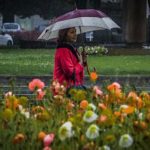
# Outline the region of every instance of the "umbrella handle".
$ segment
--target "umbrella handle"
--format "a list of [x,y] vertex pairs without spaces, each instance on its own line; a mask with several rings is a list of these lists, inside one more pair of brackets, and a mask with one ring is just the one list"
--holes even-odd
[[[87,61],[87,58],[86,58],[86,62],[83,62],[83,64],[85,64],[86,65],[87,73],[88,73],[88,75],[90,75],[90,70],[89,70],[89,66]],[[84,58],[84,55],[86,55],[86,52],[85,52],[85,47],[83,46],[83,51],[82,51],[82,54]],[[86,56],[87,57],[87,56]]]
[[86,67],[88,75],[90,75],[90,72],[89,67],[87,62]]

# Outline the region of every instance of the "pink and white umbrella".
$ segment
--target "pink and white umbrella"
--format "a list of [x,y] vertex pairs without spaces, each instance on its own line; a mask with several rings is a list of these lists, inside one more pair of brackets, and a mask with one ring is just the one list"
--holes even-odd
[[111,30],[113,28],[120,28],[112,19],[102,12],[98,10],[92,9],[76,9],[76,10],[69,12],[55,19],[55,21],[50,24],[41,34],[38,39],[44,40],[48,40],[57,38],[59,30],[72,27],[75,27],[77,31],[77,34],[83,33],[91,31],[109,29],[107,30]]

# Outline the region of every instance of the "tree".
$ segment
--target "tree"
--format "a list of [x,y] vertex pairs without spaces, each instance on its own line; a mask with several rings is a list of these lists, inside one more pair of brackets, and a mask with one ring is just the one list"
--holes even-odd
[[0,0],[0,12],[3,16],[3,22],[13,22],[14,20],[14,15],[17,15],[23,17],[29,17],[29,16],[37,14],[46,19],[53,18],[54,16],[58,16],[68,11],[73,10],[74,7],[75,9],[75,3],[78,9],[83,9],[87,8],[87,5],[91,5],[94,8],[98,9],[100,6],[100,4],[101,0],[62,0]]
[[76,0],[76,4],[78,9],[85,9],[87,5],[87,0]]
[[13,21],[13,19],[14,19],[12,14],[14,13],[16,8],[14,7],[12,7],[14,2],[10,0],[0,0],[0,13],[3,15],[4,21],[9,21],[7,20]]
[[100,9],[101,5],[101,0],[95,0],[93,3],[93,8],[96,9]]
[[[29,16],[37,14],[44,18],[48,19],[53,17],[56,16],[60,15],[70,10],[72,10],[73,6],[71,6],[63,0],[0,0],[0,12],[3,16],[3,22],[13,22],[14,20],[14,15],[16,15],[20,16],[24,18],[25,17],[29,17]],[[63,6],[65,7],[62,7]]]

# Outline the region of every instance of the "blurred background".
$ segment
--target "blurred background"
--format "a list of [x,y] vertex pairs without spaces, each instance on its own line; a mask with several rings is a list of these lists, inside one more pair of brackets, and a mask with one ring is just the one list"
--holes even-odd
[[[46,27],[58,16],[75,9],[76,7],[79,9],[85,9],[90,8],[100,10],[106,14],[120,26],[120,29],[104,30],[97,31],[86,33],[84,35],[80,35],[78,39],[78,44],[80,44],[80,40],[81,36],[85,37],[84,38],[84,42],[89,45],[93,45],[102,44],[106,46],[122,46],[145,47],[149,47],[150,39],[150,33],[149,4],[149,0],[83,0],[85,1],[77,0],[32,0],[34,1],[26,0],[0,0],[0,41],[0,45],[13,45],[25,48],[27,47],[42,48],[51,47],[55,46],[56,42],[54,41],[38,41],[37,38]],[[3,35],[7,34],[7,36]]]

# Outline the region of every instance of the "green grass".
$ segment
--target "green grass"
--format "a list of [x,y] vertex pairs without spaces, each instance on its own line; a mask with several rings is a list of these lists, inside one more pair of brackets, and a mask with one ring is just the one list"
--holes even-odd
[[133,56],[108,56],[96,57],[98,56],[89,57],[90,70],[91,69],[94,67],[96,67],[98,73],[99,72],[101,74],[114,75],[132,75],[137,74],[146,75],[150,75],[150,55],[140,56],[135,55]]
[[[48,75],[52,74],[53,70],[54,60],[54,50],[46,49],[0,49],[0,75]],[[92,72],[93,68],[94,67],[95,67],[98,73],[104,75],[132,75],[139,74],[150,75],[150,55],[145,55],[137,56],[139,55],[133,56],[88,56],[88,61],[89,67]]]

